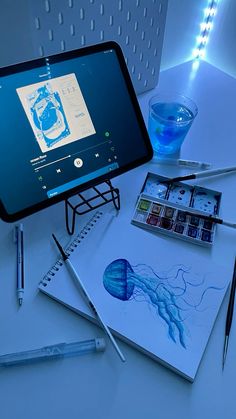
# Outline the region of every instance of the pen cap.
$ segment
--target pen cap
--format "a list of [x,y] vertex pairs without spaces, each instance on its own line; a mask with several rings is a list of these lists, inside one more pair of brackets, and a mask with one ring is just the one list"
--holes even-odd
[[105,340],[102,338],[96,338],[95,341],[96,351],[99,352],[105,351],[106,345]]
[[16,243],[17,243],[18,239],[18,235],[19,231],[23,231],[23,227],[22,223],[15,225],[15,226],[13,230],[13,242]]

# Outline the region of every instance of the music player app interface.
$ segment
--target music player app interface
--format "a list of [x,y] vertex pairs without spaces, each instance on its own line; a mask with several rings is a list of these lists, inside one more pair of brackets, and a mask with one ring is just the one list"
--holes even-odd
[[[113,49],[58,62],[50,61],[50,57],[46,58],[43,66],[3,77],[0,86],[0,103],[2,107],[2,135],[4,135],[4,154],[2,149],[0,160],[0,174],[9,173],[1,188],[1,195],[9,212],[14,212],[23,208],[53,197],[116,169],[129,162],[129,152],[138,157],[145,152],[145,147],[132,103],[123,78],[115,51]],[[19,198],[18,205],[8,190],[17,190]]]

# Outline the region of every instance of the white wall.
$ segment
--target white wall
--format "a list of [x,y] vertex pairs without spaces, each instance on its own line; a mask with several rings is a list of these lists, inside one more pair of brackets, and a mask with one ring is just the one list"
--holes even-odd
[[6,66],[18,62],[27,60],[33,57],[33,48],[31,36],[31,25],[29,0],[0,0],[0,66]]
[[[208,0],[169,0],[165,33],[161,65],[161,69],[165,69],[189,60],[196,41],[196,37],[199,33],[199,25],[203,17],[203,12],[208,3]],[[30,9],[29,5],[31,0],[0,0],[0,66],[6,65],[23,60],[29,59],[35,57],[35,52],[30,34],[31,28]],[[236,77],[236,0],[219,0],[218,5],[218,13],[216,17],[214,26],[207,49],[206,61],[207,61],[226,72]],[[144,3],[152,0],[142,0]],[[35,1],[44,1],[42,0],[32,0]]]
[[[205,9],[209,3],[209,0],[169,0],[165,33],[161,65],[161,69],[165,69],[189,60],[196,42],[196,38],[199,33],[200,28],[200,24],[203,19]],[[218,0],[218,12],[214,20],[214,26],[211,32],[209,41],[206,51],[206,61],[236,78],[236,0]]]
[[219,0],[218,7],[218,12],[215,18],[214,22],[214,26],[211,37],[208,44],[206,60],[210,63],[224,71],[233,76],[236,77],[236,0]]
[[196,43],[196,38],[199,33],[200,27],[200,23],[203,18],[204,9],[207,3],[207,0],[168,0],[168,6],[165,33],[162,55],[161,68],[163,70],[174,66],[189,60],[191,59],[192,51]]

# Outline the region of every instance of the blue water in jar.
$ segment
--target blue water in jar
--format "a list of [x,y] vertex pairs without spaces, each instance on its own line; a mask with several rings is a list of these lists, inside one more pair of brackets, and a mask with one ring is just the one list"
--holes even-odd
[[155,152],[163,154],[173,154],[179,150],[194,118],[193,113],[183,104],[172,102],[174,103],[156,103],[151,106],[150,110],[148,132]]

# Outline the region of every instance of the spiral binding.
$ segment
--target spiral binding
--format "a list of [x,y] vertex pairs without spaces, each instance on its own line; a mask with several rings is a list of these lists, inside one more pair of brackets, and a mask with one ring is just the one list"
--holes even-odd
[[[96,213],[91,219],[82,229],[78,235],[70,244],[66,250],[66,254],[69,256],[79,245],[81,241],[85,239],[97,222],[102,216],[104,212],[98,211]],[[45,288],[51,280],[56,274],[64,263],[62,259],[63,258],[59,258],[56,262],[50,269],[40,282],[40,285],[43,285]]]

